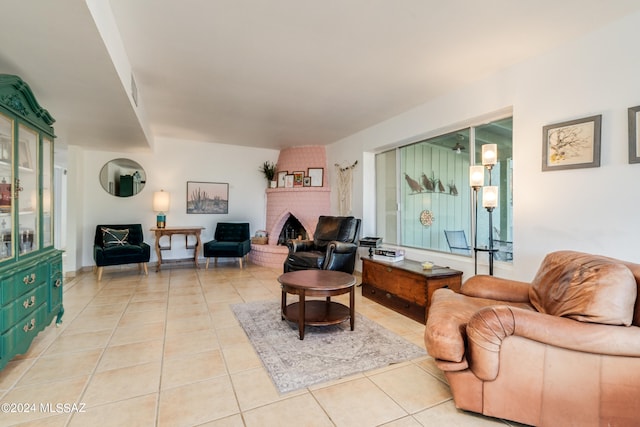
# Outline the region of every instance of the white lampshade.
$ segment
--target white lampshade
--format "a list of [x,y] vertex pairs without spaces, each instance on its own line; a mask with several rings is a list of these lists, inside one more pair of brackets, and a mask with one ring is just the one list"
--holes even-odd
[[484,186],[483,189],[483,208],[493,208],[497,207],[498,201],[498,186]]
[[486,144],[482,146],[482,164],[486,166],[491,166],[496,164],[497,160],[497,144]]
[[160,191],[154,192],[153,197],[153,210],[156,212],[168,212],[170,207],[170,194],[162,190]]
[[481,165],[474,165],[470,167],[469,178],[470,182],[470,186],[476,188],[484,186],[484,167]]

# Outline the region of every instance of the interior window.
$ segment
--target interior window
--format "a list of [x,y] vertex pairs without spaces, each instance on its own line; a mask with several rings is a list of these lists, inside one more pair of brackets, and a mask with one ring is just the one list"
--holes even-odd
[[482,209],[482,192],[478,191],[477,247],[487,246],[490,231],[494,240],[494,247],[499,249],[495,259],[512,261],[512,206],[512,118],[508,117],[478,126],[460,129],[453,132],[420,141],[391,150],[376,155],[377,230],[385,243],[471,256],[476,242],[474,223],[475,212],[471,188],[469,182],[469,167],[473,164],[481,164],[482,144],[498,144],[498,161],[491,171],[485,170],[485,185],[488,185],[490,172],[493,185],[499,186],[499,205],[493,212],[493,230],[489,230],[488,212]]

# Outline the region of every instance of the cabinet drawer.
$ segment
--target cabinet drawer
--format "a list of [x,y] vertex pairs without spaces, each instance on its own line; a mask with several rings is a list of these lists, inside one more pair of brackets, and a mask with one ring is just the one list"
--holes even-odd
[[47,322],[47,304],[41,304],[36,310],[26,317],[22,319],[12,328],[0,336],[0,363],[6,363],[7,361],[2,359],[11,357],[16,354],[20,354],[27,351],[33,338],[45,327]]
[[423,324],[426,324],[426,307],[407,300],[386,290],[378,288],[369,284],[363,283],[362,288],[362,295],[380,304]]
[[36,289],[21,296],[3,308],[0,314],[0,332],[4,332],[16,323],[20,319],[27,316],[43,303],[47,301],[47,294],[48,290],[46,285],[41,285]]
[[362,282],[375,285],[396,296],[421,306],[426,306],[427,302],[426,277],[406,271],[392,266],[373,263],[367,263],[367,267],[363,272]]
[[49,263],[40,263],[38,264],[32,264],[26,268],[19,271],[3,279],[1,283],[0,296],[2,306],[14,300],[19,296],[33,290],[40,285],[46,282],[49,276]]

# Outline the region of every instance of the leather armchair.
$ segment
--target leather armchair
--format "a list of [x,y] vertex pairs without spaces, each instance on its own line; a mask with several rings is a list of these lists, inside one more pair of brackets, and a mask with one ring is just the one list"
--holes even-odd
[[428,351],[449,382],[456,406],[462,409],[532,425],[550,426],[565,425],[596,426],[606,425],[627,426],[637,425],[640,406],[640,303],[637,297],[640,289],[640,265],[606,257],[571,251],[559,251],[547,255],[531,283],[486,276],[475,276],[465,282],[459,294],[447,289],[438,290],[434,292],[425,330],[425,343]]
[[214,234],[214,240],[208,242],[203,245],[203,253],[206,260],[206,264],[205,269],[208,269],[210,257],[214,257],[214,262],[217,263],[218,257],[225,257],[238,258],[240,267],[243,268],[243,260],[251,250],[250,233],[250,228],[249,223],[218,222]]
[[147,264],[150,259],[150,246],[143,241],[143,234],[141,224],[118,224],[114,225],[97,225],[95,233],[93,255],[97,270],[98,280],[101,281],[103,270],[105,266],[121,265],[136,263],[144,270],[144,275],[148,274]]
[[287,244],[289,252],[284,264],[284,272],[313,269],[335,270],[353,274],[357,252],[361,220],[353,217],[327,216],[320,216],[316,228],[313,240],[289,240]]

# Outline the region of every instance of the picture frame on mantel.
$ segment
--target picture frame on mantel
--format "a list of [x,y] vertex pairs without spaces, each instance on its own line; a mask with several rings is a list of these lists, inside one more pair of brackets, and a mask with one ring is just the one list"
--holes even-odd
[[601,114],[580,119],[544,126],[543,130],[542,171],[598,167],[600,166]]
[[304,172],[300,171],[295,171],[297,172],[293,172],[293,186],[296,187],[302,187],[303,185]]
[[285,186],[285,178],[288,173],[288,171],[279,171],[277,174],[277,187],[280,188],[284,188]]
[[628,109],[629,148],[629,164],[640,163],[640,106],[636,106]]
[[307,174],[310,178],[311,179],[310,186],[313,187],[322,187],[323,185],[323,180],[324,168],[308,168]]

